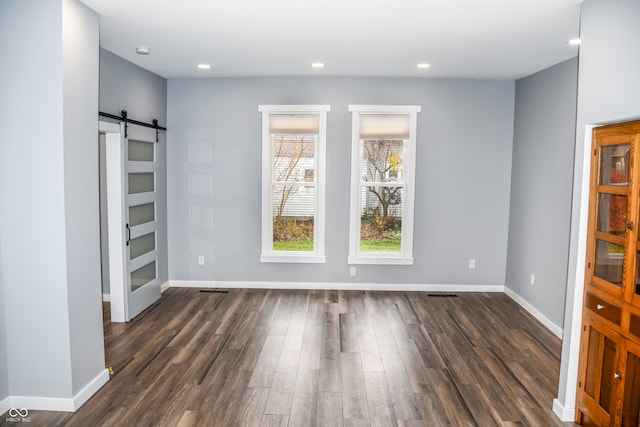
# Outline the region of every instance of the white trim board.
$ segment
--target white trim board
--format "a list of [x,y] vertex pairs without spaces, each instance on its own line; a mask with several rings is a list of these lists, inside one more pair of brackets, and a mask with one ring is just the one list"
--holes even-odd
[[171,287],[170,283],[168,280],[161,285],[161,293],[165,292],[165,291]]
[[29,410],[43,410],[52,411],[75,412],[104,385],[108,382],[110,377],[108,369],[105,369],[99,374],[74,396],[70,398],[30,396],[10,396],[6,399],[0,402],[0,411],[7,401],[9,405],[6,410],[13,408],[25,408]]
[[0,415],[3,414],[11,409],[10,398],[9,396],[0,401]]
[[575,414],[576,408],[565,408],[557,398],[553,400],[553,409],[552,407],[554,413],[561,421],[566,422],[575,422]]

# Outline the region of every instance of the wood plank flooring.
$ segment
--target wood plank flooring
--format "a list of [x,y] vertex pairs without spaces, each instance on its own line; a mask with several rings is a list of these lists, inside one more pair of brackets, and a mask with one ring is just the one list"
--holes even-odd
[[[452,296],[412,292],[335,291],[320,290],[230,290],[226,293],[201,292],[196,289],[171,288],[164,293],[161,300],[128,324],[113,324],[105,319],[106,362],[115,369],[112,379],[76,413],[30,411],[31,426],[321,426],[571,426],[575,424],[559,422],[550,408],[557,391],[561,342],[503,293],[462,293]],[[15,426],[2,415],[0,426]]]

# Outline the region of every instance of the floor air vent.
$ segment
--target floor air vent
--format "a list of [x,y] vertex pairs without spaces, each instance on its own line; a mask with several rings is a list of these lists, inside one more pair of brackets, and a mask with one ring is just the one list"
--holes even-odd
[[454,294],[428,294],[428,297],[458,297],[458,295]]

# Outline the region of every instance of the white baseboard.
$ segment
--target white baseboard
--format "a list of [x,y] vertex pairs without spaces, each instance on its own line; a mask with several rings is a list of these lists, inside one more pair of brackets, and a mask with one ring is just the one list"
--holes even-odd
[[504,285],[474,285],[452,284],[397,284],[375,283],[356,283],[312,282],[275,282],[253,281],[192,281],[170,280],[170,287],[209,288],[242,288],[265,289],[308,289],[331,290],[360,290],[383,291],[413,291],[436,292],[504,292]]
[[165,292],[170,286],[170,281],[167,281],[161,285],[161,293]]
[[561,402],[557,398],[553,400],[553,411],[560,420],[564,422],[575,422],[575,416],[576,412],[575,408],[565,408]]
[[105,369],[98,375],[88,384],[79,392],[73,397],[74,403],[74,411],[80,408],[87,401],[101,388],[109,381],[110,377],[109,370]]
[[110,294],[107,294],[103,293],[102,296],[102,301],[105,302],[109,302],[111,301],[111,297]]
[[527,301],[519,295],[507,287],[504,287],[504,292],[530,314],[539,321],[556,336],[561,339],[563,338],[563,329],[559,326],[554,323]]
[[29,410],[64,411],[65,412],[75,412],[109,380],[109,370],[105,369],[80,391],[73,397],[69,398],[49,397],[27,396],[10,396],[4,401],[0,402],[0,405],[6,401],[9,401],[9,408],[25,408]]

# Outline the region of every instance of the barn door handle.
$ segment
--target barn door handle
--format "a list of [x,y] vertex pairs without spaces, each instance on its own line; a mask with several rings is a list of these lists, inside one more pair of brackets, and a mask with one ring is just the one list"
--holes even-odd
[[131,239],[131,226],[130,228],[129,224],[126,224],[127,234],[127,238],[126,243],[127,247],[130,243]]
[[614,378],[616,379],[620,379],[622,378],[622,374],[618,371],[617,370],[614,374]]
[[634,228],[634,224],[632,221],[628,223],[627,226],[627,227],[629,230],[633,230]]

